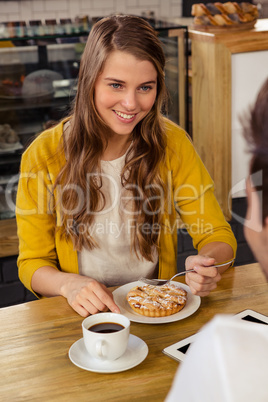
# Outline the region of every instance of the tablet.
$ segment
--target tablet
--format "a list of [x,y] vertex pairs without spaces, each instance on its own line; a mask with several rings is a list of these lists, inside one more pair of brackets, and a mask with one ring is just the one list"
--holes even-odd
[[[163,351],[163,353],[174,359],[178,361],[184,361],[186,353],[189,348],[191,344],[196,339],[196,334],[193,335],[167,347]],[[260,324],[268,325],[268,317],[262,314],[252,310],[248,309],[234,315],[234,319],[240,319]]]

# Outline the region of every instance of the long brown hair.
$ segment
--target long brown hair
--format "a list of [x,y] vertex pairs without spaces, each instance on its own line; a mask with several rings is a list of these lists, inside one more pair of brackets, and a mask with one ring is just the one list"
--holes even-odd
[[[106,202],[101,190],[101,180],[93,176],[88,179],[87,173],[100,172],[100,159],[109,139],[110,129],[101,118],[96,109],[94,101],[94,89],[97,78],[102,71],[107,58],[112,51],[118,50],[130,53],[140,60],[149,60],[157,70],[157,93],[155,102],[152,108],[142,121],[137,124],[132,134],[132,144],[126,156],[125,166],[121,176],[122,185],[134,184],[138,187],[143,197],[134,197],[135,227],[132,240],[132,246],[135,252],[139,251],[145,259],[152,260],[152,247],[158,245],[159,235],[156,231],[142,230],[143,225],[153,227],[161,222],[161,201],[156,189],[158,185],[164,187],[159,174],[159,167],[165,156],[166,141],[164,126],[164,120],[161,113],[166,106],[167,95],[164,78],[165,58],[161,43],[152,27],[140,17],[120,15],[114,15],[100,20],[93,27],[89,35],[81,60],[78,83],[78,88],[70,123],[70,132],[64,139],[65,144],[66,162],[55,183],[67,188],[61,199],[65,211],[62,215],[62,222],[65,235],[71,237],[75,248],[80,251],[83,246],[91,249],[97,246],[92,236],[86,236],[77,230],[80,224],[90,226],[94,221],[94,212],[101,210]],[[77,212],[77,206],[81,200],[72,186],[76,185],[86,193],[89,185],[90,195],[88,202],[84,201]],[[147,213],[141,208],[145,201],[146,203]],[[67,223],[71,220],[72,224],[67,231]]]

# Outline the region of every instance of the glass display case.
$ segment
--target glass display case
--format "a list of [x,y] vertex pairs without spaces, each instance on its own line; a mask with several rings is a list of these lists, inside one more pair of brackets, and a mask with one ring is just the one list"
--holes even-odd
[[[18,178],[20,159],[22,152],[37,135],[52,124],[68,114],[75,91],[75,83],[79,68],[79,61],[84,46],[84,42],[62,43],[42,43],[30,44],[26,41],[20,41],[12,40],[9,47],[1,47],[4,42],[0,41],[0,178],[0,215],[1,219],[14,217],[14,204],[16,189],[15,183]],[[74,38],[73,41],[81,38]]]
[[[7,37],[11,31],[7,31],[0,39],[0,220],[14,218],[15,212],[16,187],[19,176],[19,169],[21,154],[35,137],[41,132],[61,119],[69,113],[76,91],[76,84],[79,70],[80,60],[88,36],[88,32],[57,33],[52,35],[42,32],[45,35],[33,36],[25,36],[28,32],[23,32],[23,36],[15,36],[17,31],[13,31],[12,37]],[[175,26],[166,26],[162,23],[154,21],[154,27],[158,32],[167,58],[166,77],[166,82],[170,93],[169,118],[187,129],[188,120],[187,113],[187,82],[186,78],[187,64],[187,27]]]

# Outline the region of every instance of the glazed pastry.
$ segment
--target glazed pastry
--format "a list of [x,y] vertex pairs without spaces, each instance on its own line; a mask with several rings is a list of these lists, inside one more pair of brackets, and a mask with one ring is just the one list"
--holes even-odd
[[217,2],[213,3],[208,3],[206,6],[202,3],[192,5],[192,14],[194,17],[194,24],[202,26],[221,26],[219,27],[228,26],[233,26],[253,21],[258,18],[258,11],[257,6],[250,3],[241,3],[241,7],[237,2],[228,2],[224,3]]
[[250,3],[242,2],[241,5],[241,7],[244,13],[253,13],[255,11],[256,7],[256,6]]
[[228,15],[229,14],[240,13],[242,12],[242,10],[238,3],[234,2],[227,2],[223,4],[222,4],[224,9]]
[[245,12],[244,17],[248,23],[249,22],[254,20],[257,18],[251,13],[246,13]]
[[228,17],[236,24],[240,24],[240,22],[242,22],[240,19],[238,14],[236,13],[232,14],[229,14]]
[[130,290],[127,295],[127,300],[130,306],[136,313],[149,317],[163,317],[168,316],[174,314],[178,312],[185,306],[187,298],[187,292],[183,289],[175,285],[171,284],[167,284],[162,286],[154,286],[150,285],[138,286]]
[[226,14],[225,8],[224,8],[223,4],[219,2],[215,2],[214,5],[214,6],[218,8],[218,9],[222,14]]
[[[210,16],[208,17],[209,21],[209,25],[219,26],[219,23],[216,21],[215,16]],[[203,24],[206,25],[208,24]]]
[[197,16],[210,15],[210,13],[206,6],[202,3],[198,3],[200,4],[193,4],[192,6],[191,13],[193,16]]
[[194,24],[197,25],[217,25],[217,24],[214,20],[213,16],[212,15],[208,16],[206,15],[202,15],[204,16],[195,17],[194,20]]
[[221,11],[213,4],[215,3],[207,3],[206,6],[207,8],[213,16],[217,14],[221,14]]
[[218,25],[224,26],[227,25],[232,25],[234,24],[234,20],[233,22],[227,15],[220,14],[222,15],[216,15],[213,17],[217,24]]

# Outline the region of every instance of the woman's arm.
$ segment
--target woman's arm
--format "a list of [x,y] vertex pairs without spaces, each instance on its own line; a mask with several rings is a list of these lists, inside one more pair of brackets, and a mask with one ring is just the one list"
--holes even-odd
[[82,275],[62,272],[50,266],[43,266],[34,272],[31,283],[32,288],[35,292],[44,296],[49,297],[60,295],[64,296],[67,300],[70,306],[79,314],[83,317],[103,311],[109,310],[116,313],[120,312],[118,306],[114,303],[112,293],[102,284],[92,279]]
[[[212,180],[201,160],[188,137],[177,130],[176,136],[172,143],[174,152],[170,152],[170,169],[172,173],[174,193],[174,198],[176,209],[188,232],[192,238],[194,247],[198,250],[198,255],[188,257],[186,261],[186,269],[195,268],[197,272],[190,273],[186,275],[186,281],[189,285],[193,293],[202,296],[208,295],[210,291],[216,288],[217,284],[221,277],[220,274],[226,270],[228,266],[220,268],[208,268],[216,263],[226,262],[234,258],[237,246],[235,238],[230,226],[227,222],[217,201],[214,194],[214,185]],[[174,134],[176,131],[173,127]]]
[[233,250],[231,246],[222,242],[213,242],[207,244],[201,248],[198,255],[188,257],[185,264],[187,270],[194,268],[196,272],[192,272],[186,275],[186,282],[190,288],[193,294],[196,294],[200,296],[205,296],[209,294],[211,290],[215,289],[217,287],[217,283],[221,278],[221,274],[232,264],[218,268],[210,267],[210,266],[228,261],[234,258]]

